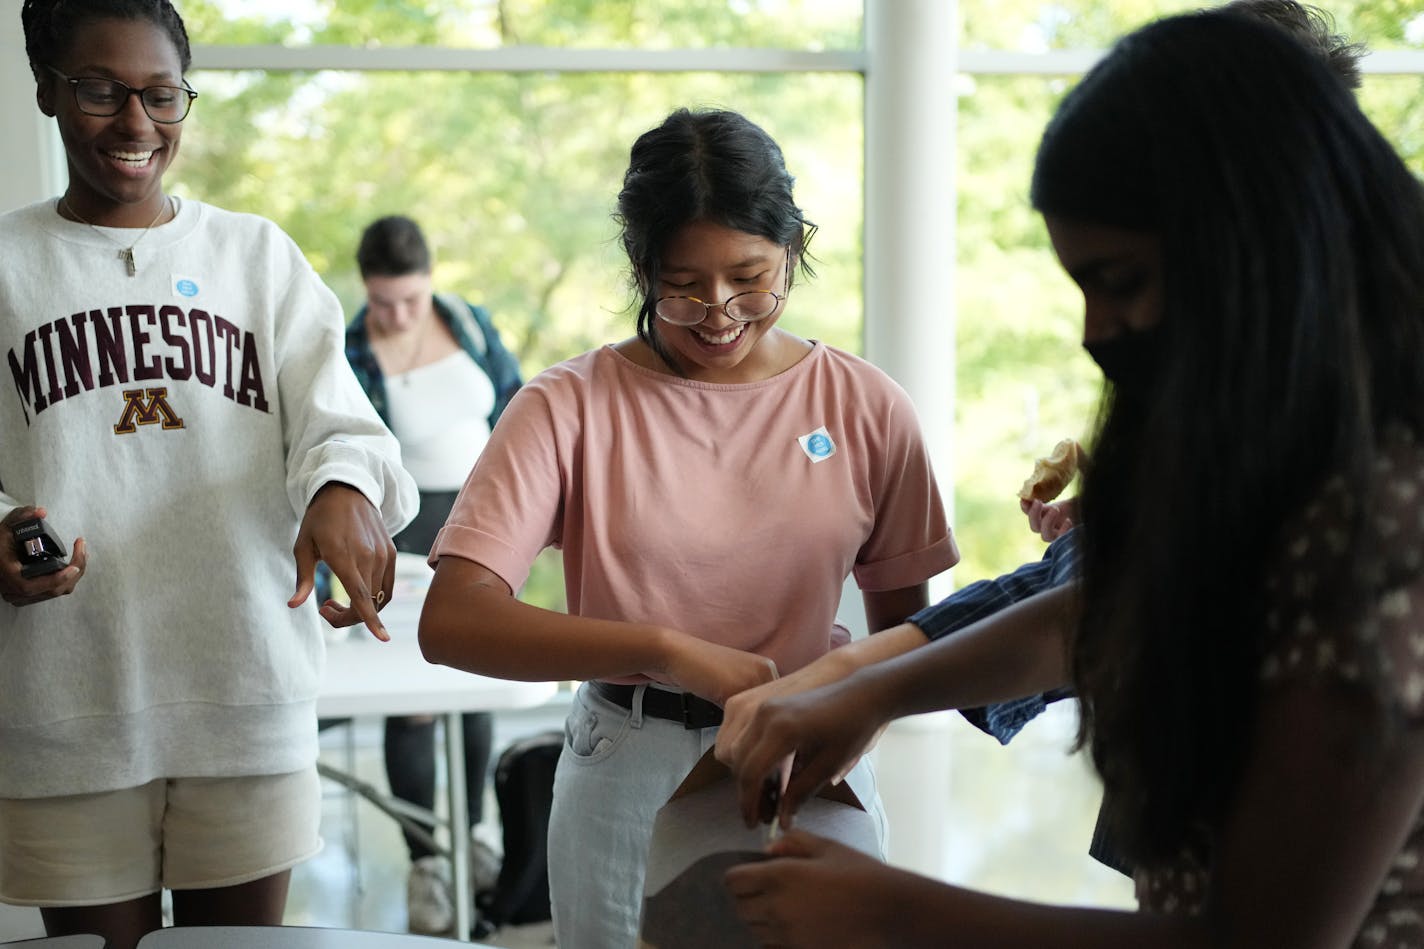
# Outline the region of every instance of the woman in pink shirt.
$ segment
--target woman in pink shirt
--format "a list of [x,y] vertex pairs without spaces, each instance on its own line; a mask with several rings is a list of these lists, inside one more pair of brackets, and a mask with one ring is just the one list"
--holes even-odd
[[[679,110],[635,141],[617,212],[640,300],[636,335],[568,360],[534,377],[512,400],[468,479],[431,555],[436,571],[421,622],[421,646],[432,661],[488,675],[529,680],[580,680],[556,780],[548,850],[556,940],[563,949],[627,949],[636,939],[646,853],[654,814],[714,741],[723,703],[737,692],[800,668],[849,638],[835,618],[843,584],[852,572],[863,592],[869,630],[893,627],[927,603],[925,582],[958,560],[913,407],[902,389],[869,362],[780,328],[813,228],[796,204],[780,149],[765,131],[735,112]],[[568,613],[538,609],[515,598],[537,553],[552,544],[563,551]],[[883,828],[883,817],[869,765],[861,763],[847,779]]]

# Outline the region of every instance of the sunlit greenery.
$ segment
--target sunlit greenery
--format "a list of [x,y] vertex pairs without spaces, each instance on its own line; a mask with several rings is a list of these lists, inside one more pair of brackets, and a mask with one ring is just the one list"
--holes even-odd
[[[1044,453],[1062,437],[1091,435],[1100,376],[1077,344],[1081,334],[1080,298],[1052,261],[1043,227],[1027,203],[1027,188],[1036,138],[1059,98],[1072,85],[1072,77],[961,76],[958,123],[958,252],[956,288],[958,323],[955,502],[956,528],[966,555],[959,583],[1004,570],[1038,556],[1043,546],[1025,530],[1011,497],[1035,456]],[[1093,49],[1107,46],[1116,35],[1151,17],[1196,7],[1178,0],[1116,0],[1112,3],[1050,4],[1034,1],[961,0],[965,46],[982,49]],[[1363,107],[1419,174],[1424,172],[1424,77],[1366,76],[1359,96]],[[1329,3],[1338,30],[1370,43],[1383,36],[1392,44],[1402,43],[1410,16],[1419,24],[1414,46],[1424,46],[1424,18],[1395,2]]]
[[[630,293],[611,214],[632,139],[678,105],[732,107],[764,125],[782,145],[798,182],[798,200],[821,229],[812,246],[819,276],[797,286],[784,324],[799,333],[859,352],[862,326],[863,80],[858,74],[569,73],[236,73],[199,70],[190,77],[202,94],[185,129],[183,155],[171,182],[180,193],[273,218],[290,232],[352,312],[362,299],[352,253],[362,226],[381,213],[410,213],[424,224],[436,248],[438,285],[489,306],[528,373],[631,332]],[[1099,376],[1079,347],[1080,301],[1049,255],[1044,229],[1025,198],[1037,135],[1073,76],[959,76],[956,154],[944,158],[958,188],[957,261],[945,261],[945,292],[957,308],[955,471],[943,477],[955,500],[955,530],[965,557],[955,576],[960,585],[1040,556],[1043,543],[1027,531],[1014,494],[1034,459],[1061,438],[1091,433]],[[219,45],[638,48],[647,49],[754,47],[808,50],[859,49],[864,25],[857,0],[188,0],[181,5],[196,43]],[[1118,882],[1076,877],[1034,889],[1023,882],[1026,868],[1053,854],[1069,862],[1085,850],[1095,788],[1077,761],[1052,805],[1024,775],[1061,759],[1072,729],[1059,711],[1057,725],[1032,729],[1005,750],[976,735],[961,740],[951,813],[964,822],[963,878],[1024,893],[1059,899],[1102,899]],[[1178,0],[959,0],[960,44],[969,51],[1102,50],[1117,35],[1153,16],[1194,6]],[[1418,172],[1424,168],[1424,77],[1367,77],[1360,102]],[[1424,47],[1424,19],[1416,0],[1343,0],[1326,4],[1341,29],[1379,49]],[[545,553],[523,596],[557,608],[563,596],[556,553]],[[993,830],[998,852],[977,846],[969,825]],[[1072,823],[1071,831],[1043,844],[1043,822]]]
[[[219,73],[199,71],[192,78],[204,94],[186,131],[177,189],[224,206],[266,213],[288,229],[350,308],[362,299],[351,253],[361,226],[379,213],[407,212],[424,222],[437,248],[439,284],[489,305],[529,372],[628,333],[630,295],[610,213],[631,140],[677,105],[734,107],[764,124],[784,146],[803,206],[822,228],[814,245],[819,277],[798,287],[786,324],[800,333],[859,351],[861,329],[862,81],[857,74],[713,74]],[[1036,557],[1042,545],[1026,531],[1012,494],[1033,460],[1060,438],[1090,431],[1097,375],[1078,348],[1077,301],[1049,258],[1041,226],[1024,198],[1036,135],[1072,77],[961,76],[958,100],[958,257],[953,289],[958,325],[954,490],[957,532],[966,559],[956,573],[962,583]],[[510,0],[294,2],[283,6],[198,0],[183,7],[194,38],[209,44],[518,45],[666,48],[728,45],[852,49],[861,41],[861,18],[854,0],[701,0],[681,3]],[[963,46],[981,50],[1099,49],[1137,22],[1191,6],[1178,0],[1117,0],[1111,3],[1046,3],[1041,0],[965,0],[960,5]],[[1418,168],[1424,168],[1423,79],[1379,77],[1368,79],[1361,101]],[[1394,46],[1423,29],[1398,2],[1331,4],[1341,29]],[[541,600],[558,586],[529,591]]]
[[461,48],[489,48],[525,45],[567,48],[616,48],[667,49],[741,47],[796,49],[852,48],[860,44],[862,18],[859,0],[554,0],[399,0],[388,2],[329,0],[196,0],[182,5],[191,32],[208,43],[241,44],[278,42],[295,46],[441,46]]

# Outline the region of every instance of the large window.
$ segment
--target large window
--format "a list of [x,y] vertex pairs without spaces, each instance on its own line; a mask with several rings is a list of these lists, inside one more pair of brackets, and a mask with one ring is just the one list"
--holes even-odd
[[[361,226],[380,213],[407,212],[424,222],[436,246],[438,283],[488,303],[530,372],[629,331],[630,294],[610,212],[632,138],[677,105],[736,107],[766,126],[784,145],[802,204],[818,224],[818,277],[801,285],[787,324],[803,334],[859,351],[861,338],[864,18],[858,0],[454,0],[394,3],[356,0],[194,0],[183,7],[200,54],[193,80],[202,91],[174,179],[177,189],[226,206],[263,212],[288,228],[349,308],[361,300],[352,254]],[[953,412],[955,525],[964,553],[959,582],[1002,571],[1037,555],[1041,546],[1024,528],[1010,496],[1032,459],[1062,437],[1089,431],[1097,374],[1078,348],[1077,301],[1053,262],[1024,194],[1036,137],[1073,74],[1120,33],[1151,17],[1196,6],[1182,0],[959,0],[958,152],[945,160],[957,182],[957,260],[944,271],[957,326],[957,390]],[[1360,101],[1416,168],[1424,172],[1424,80],[1416,54],[1413,75],[1367,75]],[[1393,58],[1424,49],[1424,17],[1384,0],[1329,4],[1339,28]],[[549,67],[529,71],[531,50]]]
[[220,205],[263,212],[284,225],[352,311],[363,298],[353,256],[361,228],[379,214],[406,213],[423,222],[435,246],[437,283],[488,305],[529,372],[630,332],[631,298],[612,213],[632,140],[678,105],[734,107],[774,130],[798,179],[798,197],[820,229],[811,246],[819,276],[798,286],[794,319],[799,332],[853,349],[859,347],[860,291],[861,86],[855,75],[618,74],[322,73],[221,73],[198,70],[191,77],[203,96],[186,133],[176,179],[181,190]]
[[[178,192],[273,217],[290,232],[353,312],[361,297],[352,254],[361,228],[378,214],[404,211],[422,220],[436,245],[438,285],[488,304],[528,372],[631,332],[630,293],[611,215],[631,140],[677,105],[730,107],[749,114],[781,141],[798,182],[798,198],[821,230],[812,246],[819,276],[798,287],[788,327],[858,352],[862,335],[865,21],[858,0],[428,0],[191,0],[182,6],[200,53],[192,81],[201,91],[173,180]],[[1079,347],[1081,303],[1051,257],[1042,227],[1025,200],[1036,137],[1062,93],[1112,38],[1149,17],[1196,6],[1171,0],[959,0],[957,107],[957,151],[944,159],[957,187],[957,259],[943,261],[943,296],[923,302],[956,318],[955,468],[941,476],[955,498],[955,530],[966,558],[954,573],[961,585],[1041,556],[1043,544],[1027,531],[1013,495],[1035,457],[1065,435],[1085,436],[1091,429],[1099,376]],[[1074,726],[1071,702],[1062,704],[1004,749],[965,727],[955,729],[945,876],[1007,893],[1053,900],[1130,901],[1128,884],[1085,860],[1098,789],[1081,757],[1066,757]],[[1342,0],[1328,4],[1342,30],[1380,50],[1390,74],[1367,74],[1360,102],[1419,172],[1424,166],[1424,16],[1393,0]],[[545,561],[524,596],[555,607],[561,595],[556,563]],[[921,406],[927,422],[944,421],[948,406]]]
[[[1196,8],[1202,4],[1180,0],[1113,0],[1109,2],[1018,0],[960,0],[962,62],[978,71],[960,73],[957,124],[957,258],[954,282],[957,318],[955,453],[956,529],[964,540],[965,562],[957,569],[961,583],[1038,557],[1042,545],[1025,531],[1004,490],[1017,488],[1033,455],[1045,453],[1059,438],[1090,434],[1101,375],[1081,350],[1081,298],[1053,261],[1041,223],[1028,205],[1027,189],[1036,140],[1059,98],[1073,83],[1072,67],[1080,67],[1119,35],[1152,17]],[[1379,0],[1322,3],[1334,16],[1336,29],[1416,74],[1365,73],[1358,98],[1366,111],[1419,175],[1424,171],[1424,13]]]
[[182,4],[189,30],[205,43],[247,45],[273,43],[294,46],[394,47],[411,46],[481,49],[533,46],[569,49],[647,49],[759,48],[803,50],[850,48],[860,45],[863,18],[860,0],[545,0],[402,0],[393,3],[362,0],[202,0]]

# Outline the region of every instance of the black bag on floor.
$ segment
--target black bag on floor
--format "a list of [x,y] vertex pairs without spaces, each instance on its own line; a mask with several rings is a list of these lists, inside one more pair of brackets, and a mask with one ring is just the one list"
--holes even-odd
[[502,827],[504,856],[495,888],[477,894],[476,902],[482,922],[496,928],[509,924],[518,925],[549,920],[551,916],[547,856],[547,840],[556,764],[563,745],[563,730],[549,730],[516,741],[501,753],[496,765],[494,783]]

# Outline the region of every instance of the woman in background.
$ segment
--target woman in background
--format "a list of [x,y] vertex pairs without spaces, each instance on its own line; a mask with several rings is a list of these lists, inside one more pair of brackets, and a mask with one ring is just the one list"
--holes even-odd
[[[427,555],[466,478],[501,413],[522,382],[518,362],[506,348],[487,310],[458,296],[434,291],[432,254],[420,226],[408,216],[392,215],[376,219],[363,232],[355,255],[367,298],[346,331],[346,354],[360,384],[401,445],[402,461],[419,488],[420,508],[414,520],[393,538],[397,551]],[[434,806],[436,775],[433,715],[387,717],[384,728],[384,761],[390,789],[394,796],[429,810]],[[454,916],[447,862],[416,834],[404,833],[411,864],[407,879],[408,927],[418,933],[441,934],[453,928]],[[471,828],[481,822],[493,734],[492,713],[462,715],[468,808]],[[498,858],[485,842],[472,838],[476,890],[492,885],[499,869]]]

